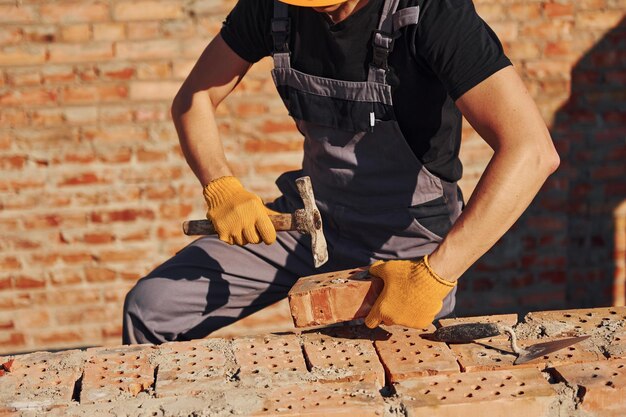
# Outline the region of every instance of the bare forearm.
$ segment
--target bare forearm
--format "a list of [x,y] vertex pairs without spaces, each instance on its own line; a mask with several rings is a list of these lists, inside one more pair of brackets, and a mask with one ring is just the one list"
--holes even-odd
[[533,100],[512,67],[499,71],[457,100],[457,105],[471,124],[495,152],[464,211],[443,241],[430,258],[432,268],[441,276],[452,280],[457,279],[477,260],[493,246],[521,215],[535,196],[548,176],[558,167],[559,160],[547,128]]
[[431,265],[440,276],[453,280],[458,278],[497,242],[522,214],[535,196],[550,173],[556,168],[554,159],[550,154],[543,156],[531,152],[525,153],[509,150],[496,152],[482,176],[473,194],[461,215],[441,244],[430,257]]
[[211,180],[232,174],[225,157],[215,118],[215,110],[244,76],[251,64],[238,57],[226,44],[219,34],[209,44],[183,84],[172,105],[172,115],[183,153],[188,163],[203,186],[207,185]]
[[225,157],[222,143],[220,139],[214,114],[214,109],[208,94],[197,93],[189,97],[181,93],[177,97],[172,108],[172,114],[183,153],[190,167],[203,186],[207,184],[214,179],[232,174]]

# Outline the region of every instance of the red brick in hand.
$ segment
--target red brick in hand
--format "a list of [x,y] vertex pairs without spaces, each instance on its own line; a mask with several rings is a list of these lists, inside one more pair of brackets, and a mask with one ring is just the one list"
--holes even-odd
[[306,327],[332,324],[366,317],[383,287],[382,281],[367,274],[367,268],[360,268],[316,275],[300,278],[289,293],[289,302],[292,316],[296,327]]

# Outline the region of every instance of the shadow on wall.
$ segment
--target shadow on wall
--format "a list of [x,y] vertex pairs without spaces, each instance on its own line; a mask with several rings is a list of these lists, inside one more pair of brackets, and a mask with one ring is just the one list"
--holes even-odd
[[510,232],[464,276],[460,284],[457,314],[462,316],[506,312],[608,306],[624,300],[621,268],[625,251],[614,242],[625,233],[617,225],[623,224],[618,208],[626,199],[626,19],[623,19],[577,62],[571,73],[571,95],[556,113],[551,133],[561,158],[561,167],[547,182],[531,206]]

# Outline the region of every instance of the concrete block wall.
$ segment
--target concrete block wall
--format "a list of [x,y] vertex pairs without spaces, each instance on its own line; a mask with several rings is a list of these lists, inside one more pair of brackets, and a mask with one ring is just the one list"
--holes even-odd
[[[32,0],[28,1],[0,0],[0,353],[119,343],[123,297],[136,280],[191,240],[180,232],[181,220],[203,217],[204,207],[200,188],[181,156],[169,114],[170,101],[200,53],[217,31],[235,0]],[[502,38],[505,47],[549,123],[564,163],[517,227],[462,280],[459,307],[462,314],[583,305],[608,305],[623,299],[625,222],[617,207],[626,197],[624,186],[624,55],[624,4],[623,0],[548,1],[526,0],[476,0],[477,10]],[[219,125],[232,168],[245,184],[268,200],[277,195],[273,180],[282,171],[299,167],[302,142],[275,92],[268,74],[272,62],[265,60],[256,65],[219,110]],[[461,185],[468,197],[491,153],[469,126],[465,126],[462,152],[466,175]],[[287,328],[284,304],[262,320],[263,327]],[[253,318],[228,333],[251,333],[260,322]]]
[[390,417],[481,415],[500,417],[534,416],[541,417],[601,417],[623,416],[626,411],[626,363],[624,346],[626,307],[532,312],[519,323],[516,315],[488,316],[446,320],[445,325],[470,322],[495,322],[514,326],[522,346],[580,335],[590,336],[586,340],[520,365],[514,365],[515,354],[501,336],[466,344],[447,344],[422,337],[436,328],[417,329],[389,326],[372,330],[358,326],[345,326],[306,331],[233,338],[211,338],[186,342],[73,350],[55,353],[46,352],[0,357],[0,414],[4,416],[189,416],[367,416]]

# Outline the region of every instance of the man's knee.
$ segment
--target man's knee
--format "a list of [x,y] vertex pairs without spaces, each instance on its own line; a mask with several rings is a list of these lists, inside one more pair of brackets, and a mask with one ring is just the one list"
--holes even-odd
[[155,329],[157,321],[154,318],[168,314],[164,310],[168,303],[164,303],[161,297],[159,297],[157,291],[163,292],[163,288],[159,289],[159,283],[152,279],[141,279],[135,285],[127,294],[125,298],[123,314],[124,314],[123,342],[126,344],[135,343],[160,343],[167,340],[159,335]]

